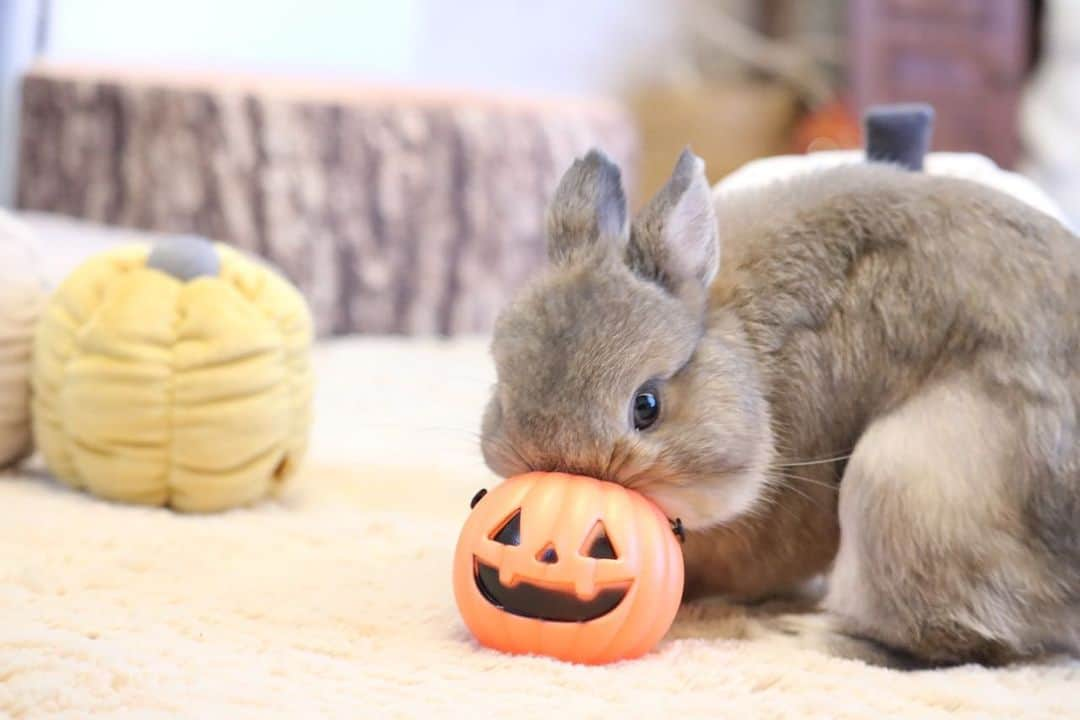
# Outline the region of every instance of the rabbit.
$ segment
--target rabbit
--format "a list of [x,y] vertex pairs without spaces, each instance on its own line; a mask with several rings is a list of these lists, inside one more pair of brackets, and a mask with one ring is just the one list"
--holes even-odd
[[585,474],[641,491],[685,529],[686,599],[715,594],[745,603],[786,595],[827,574],[821,615],[779,618],[776,628],[828,653],[893,667],[927,667],[973,662],[996,665],[1056,651],[1080,653],[1080,243],[1060,223],[1011,197],[970,181],[916,173],[894,164],[869,162],[834,168],[713,200],[702,160],[686,149],[665,186],[630,222],[619,168],[597,149],[572,163],[556,188],[545,222],[550,265],[500,311],[490,344],[497,378],[482,420],[481,447],[486,464],[501,477],[537,470]]

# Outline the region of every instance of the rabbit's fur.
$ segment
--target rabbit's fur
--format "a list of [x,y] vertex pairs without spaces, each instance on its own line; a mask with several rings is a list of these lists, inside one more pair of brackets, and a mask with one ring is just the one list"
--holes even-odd
[[[971,183],[871,163],[832,169],[713,201],[700,159],[685,151],[665,189],[629,224],[618,168],[595,150],[570,168],[556,191],[547,222],[552,266],[501,313],[492,346],[499,378],[483,422],[482,446],[487,463],[502,476],[539,468],[584,473],[639,489],[685,526],[688,596],[713,592],[748,601],[783,593],[829,571],[826,643],[835,651],[882,663],[910,657],[919,663],[1000,662],[1059,648],[1080,650],[1080,412],[1080,244],[1058,222],[999,192]],[[632,427],[630,406],[638,387],[658,379],[661,411],[658,423],[640,433]]]

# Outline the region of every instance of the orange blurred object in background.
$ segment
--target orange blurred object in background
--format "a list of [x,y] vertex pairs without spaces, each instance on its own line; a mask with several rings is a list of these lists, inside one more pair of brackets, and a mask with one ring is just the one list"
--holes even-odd
[[820,106],[806,115],[797,123],[793,132],[793,151],[797,153],[807,153],[826,150],[858,149],[862,148],[860,123],[847,102],[843,99],[837,99]]

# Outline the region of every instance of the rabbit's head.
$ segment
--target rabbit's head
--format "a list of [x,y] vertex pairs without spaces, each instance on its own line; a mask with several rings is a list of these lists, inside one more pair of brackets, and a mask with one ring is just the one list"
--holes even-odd
[[692,530],[722,523],[748,511],[761,495],[772,448],[767,405],[759,389],[753,360],[733,315],[708,312],[709,287],[719,268],[720,248],[710,189],[700,159],[687,150],[680,157],[670,180],[631,225],[618,167],[595,149],[568,169],[554,195],[547,221],[550,268],[506,307],[497,322],[492,347],[498,379],[483,421],[482,446],[486,461],[495,472],[507,476],[531,470],[563,471],[589,475],[640,490]]

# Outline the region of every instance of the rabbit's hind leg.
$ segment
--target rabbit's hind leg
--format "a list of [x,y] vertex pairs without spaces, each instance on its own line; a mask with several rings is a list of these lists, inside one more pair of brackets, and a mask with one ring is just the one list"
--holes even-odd
[[1032,452],[1039,444],[1030,437],[1043,410],[985,394],[972,376],[958,376],[925,389],[896,410],[874,421],[859,441],[843,476],[839,501],[841,545],[833,566],[825,606],[834,625],[847,636],[863,637],[930,665],[972,662],[996,664],[1043,651],[1061,634],[1070,602],[1052,566],[1052,553],[1032,530],[1026,510],[1031,496],[1048,486],[1047,465]]

